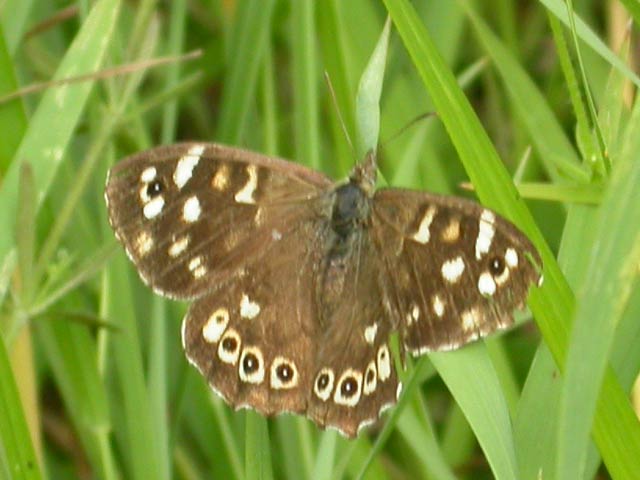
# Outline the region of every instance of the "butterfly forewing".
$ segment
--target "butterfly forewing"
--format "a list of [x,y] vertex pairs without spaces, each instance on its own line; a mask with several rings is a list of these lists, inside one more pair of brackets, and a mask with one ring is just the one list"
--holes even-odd
[[400,329],[404,346],[410,353],[421,354],[429,351],[450,350],[512,324],[514,309],[523,307],[530,286],[540,282],[540,257],[530,241],[510,223],[493,212],[467,200],[396,189],[381,189],[375,194],[373,219],[381,257],[388,274],[393,281],[388,282],[389,294],[400,322]]
[[106,188],[110,223],[145,282],[160,293],[175,298],[193,298],[209,290],[218,282],[228,279],[251,258],[262,253],[263,246],[284,233],[294,218],[309,215],[305,208],[308,199],[317,197],[331,182],[319,173],[287,162],[238,149],[209,144],[182,144],[156,148],[128,158],[116,165],[110,172]]
[[110,171],[106,188],[110,222],[144,281],[162,295],[194,300],[183,322],[183,343],[187,357],[207,379],[212,388],[235,408],[249,407],[267,415],[288,411],[305,414],[321,427],[333,427],[350,437],[377,419],[384,408],[395,403],[400,389],[389,344],[390,335],[398,329],[403,349],[411,353],[451,349],[511,324],[513,310],[523,305],[530,285],[541,282],[539,256],[527,238],[507,221],[469,201],[397,189],[374,190],[376,166],[373,155],[354,168],[348,181],[335,184],[323,175],[290,162],[220,145],[194,143],[156,148],[124,160]]

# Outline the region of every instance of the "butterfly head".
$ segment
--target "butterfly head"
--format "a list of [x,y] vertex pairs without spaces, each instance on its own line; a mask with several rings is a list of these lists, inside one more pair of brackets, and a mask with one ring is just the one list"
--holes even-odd
[[377,175],[377,169],[376,152],[372,150],[368,152],[363,161],[356,165],[351,172],[349,176],[349,181],[359,186],[367,196],[372,197],[374,192]]

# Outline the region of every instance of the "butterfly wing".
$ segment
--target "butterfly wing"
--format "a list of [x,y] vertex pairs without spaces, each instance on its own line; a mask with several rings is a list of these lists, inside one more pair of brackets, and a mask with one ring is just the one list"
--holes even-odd
[[319,274],[317,282],[322,292],[322,302],[331,307],[323,310],[323,327],[314,366],[314,377],[309,406],[308,416],[321,426],[334,428],[349,437],[353,437],[364,427],[374,423],[385,409],[396,403],[400,387],[388,342],[393,327],[381,287],[383,280],[375,249],[367,230],[359,232],[353,246],[347,253],[330,259]]
[[379,253],[389,278],[388,294],[396,316],[399,320],[404,349],[415,355],[429,351],[450,350],[513,323],[513,310],[523,308],[530,285],[541,283],[541,261],[538,253],[526,236],[505,219],[473,202],[459,198],[440,196],[398,189],[380,189],[374,196],[373,230]]
[[293,219],[308,213],[304,206],[330,185],[330,180],[322,174],[292,163],[239,149],[213,144],[188,143],[155,148],[130,157],[117,164],[110,170],[105,191],[110,223],[144,281],[158,293],[174,298],[184,299],[197,297],[225,279],[233,276],[262,252],[262,246],[285,234]]
[[320,332],[314,307],[313,285],[315,268],[322,254],[322,243],[316,232],[322,228],[312,216],[298,221],[295,227],[284,233],[282,238],[264,246],[263,260],[246,265],[243,271],[227,280],[215,290],[196,300],[191,306],[183,322],[183,344],[187,357],[201,372],[214,390],[235,408],[253,408],[265,415],[286,412],[304,413],[307,409],[308,397],[312,382],[313,362]]

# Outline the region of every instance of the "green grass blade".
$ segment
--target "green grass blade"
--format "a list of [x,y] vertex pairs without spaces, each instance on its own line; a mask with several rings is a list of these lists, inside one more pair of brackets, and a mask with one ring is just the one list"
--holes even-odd
[[105,316],[119,330],[110,337],[112,344],[111,356],[115,366],[116,377],[122,396],[118,414],[121,415],[123,425],[119,428],[124,434],[121,439],[126,457],[128,473],[125,477],[137,480],[152,478],[160,478],[160,467],[156,459],[160,453],[156,440],[156,430],[149,406],[151,401],[147,387],[143,365],[143,358],[136,320],[131,307],[132,303],[130,283],[128,276],[128,265],[125,261],[124,255],[120,254],[111,262],[107,277],[106,309]]
[[292,24],[291,45],[293,57],[292,73],[293,77],[294,100],[295,144],[296,159],[301,162],[314,168],[320,168],[319,110],[317,64],[318,53],[315,38],[315,25],[314,21],[315,9],[315,2],[311,0],[299,0],[292,3]]
[[356,101],[356,114],[358,137],[358,155],[361,159],[369,152],[375,152],[377,148],[380,125],[380,102],[386,62],[390,29],[390,19],[385,24],[371,57],[360,79]]
[[95,342],[87,328],[69,321],[69,318],[44,318],[36,330],[38,340],[42,346],[71,421],[79,435],[84,450],[100,476],[107,479],[113,478],[113,452],[103,446],[104,442],[108,441],[111,429],[107,396],[97,364]]
[[499,479],[519,479],[510,421],[509,410],[497,375],[484,345],[473,345],[459,351],[446,354],[438,353],[430,353],[431,360],[465,414],[488,460],[494,475]]
[[[70,138],[79,120],[94,81],[58,87],[47,91],[30,121],[29,126],[0,189],[0,203],[3,207],[0,211],[0,228],[4,233],[0,238],[0,259],[4,259],[12,245],[15,222],[17,190],[20,165],[25,161],[30,161],[36,174],[36,188],[40,202],[44,198],[48,191],[58,166],[62,160]],[[56,73],[54,80],[95,71],[101,64],[118,16],[120,0],[100,0],[94,4],[89,16],[83,24],[72,45],[67,52]],[[51,128],[52,118],[56,123],[56,128]]]
[[[24,134],[26,127],[26,116],[23,103],[20,99],[16,99],[6,104],[0,105],[0,130],[2,133],[2,142],[0,142],[0,174],[4,176]],[[14,69],[14,65],[5,42],[2,30],[0,28],[0,96],[9,93],[17,89],[17,82]]]
[[[3,460],[0,465],[7,469],[5,473],[15,480],[34,480],[42,478],[33,447],[11,366],[3,338],[0,336],[0,413],[0,456]],[[0,468],[0,474],[2,474],[2,468]]]
[[[585,467],[591,422],[594,415],[616,327],[627,305],[637,273],[637,267],[640,263],[640,161],[637,153],[640,149],[640,103],[638,103],[628,127],[625,149],[614,165],[614,170],[598,215],[598,223],[594,226],[596,241],[590,264],[585,277],[587,281],[578,300],[575,320],[566,360],[565,381],[561,398],[558,432],[558,457],[556,473],[557,478],[582,478]],[[625,426],[635,433],[624,448],[631,454],[640,452],[640,424],[637,420]],[[616,467],[631,473],[634,463],[617,463]],[[602,403],[607,399],[600,397]]]
[[245,478],[248,480],[269,480],[274,478],[271,463],[271,456],[269,446],[269,436],[266,419],[254,411],[247,411],[245,415],[246,425],[245,464]]
[[9,53],[13,56],[18,48],[23,37],[26,32],[27,21],[34,4],[34,0],[8,0],[0,6],[0,20],[5,36],[7,46]]
[[271,19],[275,4],[275,0],[249,0],[238,4],[236,31],[234,38],[238,39],[238,44],[230,44],[229,67],[225,72],[224,87],[217,136],[220,141],[238,145],[242,143],[247,116],[257,88],[259,70],[264,57],[266,43],[269,41]]
[[[605,44],[582,19],[574,13],[576,29],[576,32],[579,38],[594,51],[614,67],[624,74],[625,76],[637,86],[640,86],[640,78],[612,51]],[[565,3],[560,0],[540,0],[540,3],[544,5],[548,10],[566,25],[570,25],[569,17]]]
[[[491,58],[492,64],[498,72],[518,114],[529,133],[528,139],[534,144],[548,175],[554,180],[562,179],[561,172],[569,173],[573,178],[585,182],[589,179],[589,175],[582,167],[578,156],[570,141],[566,136],[562,127],[549,107],[542,94],[528,74],[524,70],[505,46],[500,42],[498,38],[481,19],[468,2],[460,2],[463,8],[471,21],[475,32],[483,47],[484,52]],[[545,135],[540,135],[540,130],[544,129]]]
[[330,480],[335,477],[334,466],[336,453],[336,449],[338,444],[338,434],[334,431],[326,431],[321,436],[314,468],[312,475],[312,479],[323,480]]

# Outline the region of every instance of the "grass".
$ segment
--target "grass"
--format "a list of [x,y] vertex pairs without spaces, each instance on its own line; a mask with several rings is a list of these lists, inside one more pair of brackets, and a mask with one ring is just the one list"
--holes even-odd
[[[635,50],[623,21],[601,24],[601,10],[585,2],[543,1],[526,6],[503,0],[489,11],[464,1],[281,0],[140,2],[77,2],[70,18],[35,30],[67,3],[7,0],[0,5],[0,96],[35,82],[72,77],[118,65],[203,49],[200,59],[52,88],[0,104],[0,333],[0,478],[61,478],[431,478],[632,478],[640,469],[640,426],[630,398],[640,366],[640,208],[640,104],[628,93],[640,84],[627,52]],[[120,158],[153,145],[187,139],[220,141],[294,159],[340,179],[357,159],[346,140],[337,109],[360,152],[380,140],[380,172],[388,184],[464,196],[456,185],[470,179],[479,200],[509,218],[528,234],[543,255],[545,284],[528,298],[533,322],[452,353],[435,353],[408,363],[401,400],[380,425],[352,442],[292,415],[266,420],[253,412],[234,412],[210,394],[205,383],[186,362],[180,344],[180,321],[187,305],[158,298],[141,283],[108,228],[102,192],[107,169]],[[375,61],[369,63],[388,15],[392,21],[387,53],[380,42]],[[438,112],[394,137],[396,132],[418,115]],[[626,0],[634,25],[640,20],[636,3]],[[327,70],[337,107],[322,77]],[[610,45],[615,33],[624,38],[621,44]]]

